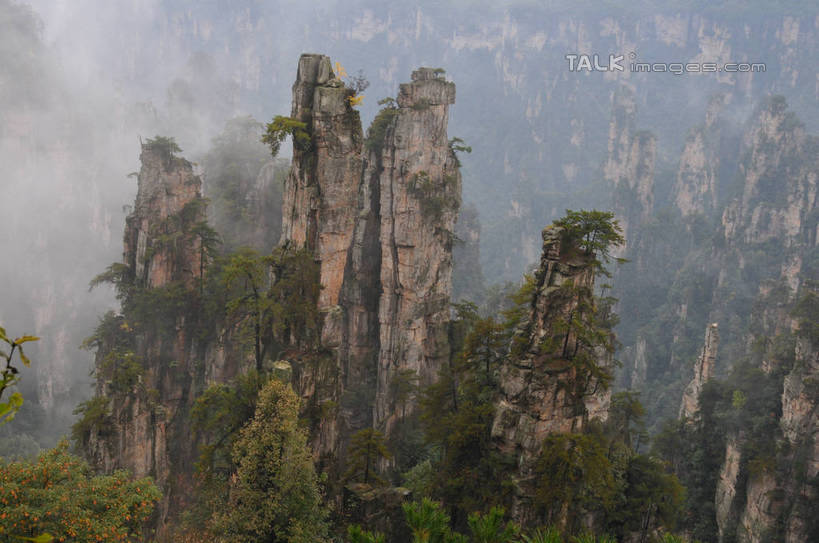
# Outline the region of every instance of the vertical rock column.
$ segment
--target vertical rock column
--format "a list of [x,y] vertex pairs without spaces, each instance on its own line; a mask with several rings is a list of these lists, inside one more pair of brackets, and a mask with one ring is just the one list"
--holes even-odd
[[448,107],[455,101],[455,85],[447,81],[434,70],[423,68],[412,73],[412,83],[401,84],[397,101],[398,109],[392,125],[388,128],[380,158],[380,199],[381,295],[378,307],[379,339],[378,367],[373,425],[389,427],[396,418],[390,396],[390,382],[399,370],[415,370],[423,387],[437,379],[437,372],[450,354],[447,331],[451,290],[452,248],[455,224],[460,204],[461,180],[456,159],[447,139]]
[[714,369],[719,342],[718,323],[712,323],[706,327],[704,344],[701,352],[695,364],[693,378],[684,391],[679,414],[680,419],[692,418],[698,409],[699,401],[699,396],[704,384],[711,379]]
[[635,121],[636,109],[633,93],[626,87],[620,87],[615,93],[612,100],[612,115],[609,127],[608,156],[603,171],[604,178],[613,189],[613,206],[627,242],[621,251],[625,251],[635,245],[638,227],[652,216],[654,201],[654,176],[656,149],[656,137],[648,131],[635,131]]
[[325,346],[335,347],[342,343],[338,305],[348,252],[351,244],[357,206],[362,167],[361,153],[362,133],[358,111],[351,108],[349,98],[354,94],[332,72],[329,56],[306,54],[300,57],[297,78],[293,86],[293,103],[291,117],[306,124],[310,139],[307,145],[294,144],[292,167],[284,187],[282,238],[312,251],[320,262],[322,291],[319,300],[319,308],[326,313],[322,341]]
[[[539,269],[535,278],[535,290],[528,319],[516,333],[524,345],[517,355],[513,353],[503,365],[500,378],[501,395],[496,408],[491,434],[499,451],[516,457],[518,466],[517,492],[513,515],[521,522],[528,521],[533,510],[530,504],[534,490],[534,470],[545,438],[552,433],[580,432],[587,419],[607,419],[611,391],[592,378],[584,384],[566,354],[578,350],[577,334],[559,329],[560,322],[568,322],[574,317],[582,296],[591,296],[594,283],[594,270],[590,257],[583,252],[563,247],[561,229],[550,226],[543,230],[543,250]],[[599,352],[598,359],[601,366],[611,368],[611,355]],[[543,348],[550,343],[555,348]]]
[[715,95],[709,102],[705,124],[696,127],[691,130],[685,142],[672,192],[672,198],[676,207],[684,217],[700,214],[708,216],[717,208],[717,173],[719,169],[719,151],[720,137],[718,119],[725,98],[721,95]]
[[[184,219],[181,214],[185,208],[201,200],[201,179],[193,174],[192,166],[187,160],[173,156],[169,150],[156,143],[143,144],[140,157],[141,167],[138,177],[138,191],[133,212],[127,217],[124,238],[124,263],[133,271],[137,285],[152,288],[163,286],[173,281],[183,281],[188,288],[193,287],[201,272],[199,239],[193,238],[175,247],[161,241],[162,237],[172,232],[178,225],[168,221]],[[189,223],[204,220],[204,205],[197,209],[190,208]]]
[[[151,321],[140,323],[133,337],[133,351],[128,356],[118,352],[121,346],[106,338],[98,348],[96,361],[97,396],[109,398],[110,415],[106,427],[97,427],[89,436],[85,449],[95,466],[107,472],[122,468],[130,470],[137,477],[152,476],[166,495],[157,508],[157,528],[161,533],[169,516],[182,508],[191,495],[187,467],[191,465],[196,453],[191,437],[187,411],[193,399],[191,395],[195,369],[195,342],[185,324],[185,315],[176,314],[173,327],[162,329],[153,329]],[[193,173],[191,162],[172,155],[170,145],[154,141],[143,145],[140,157],[142,165],[138,177],[138,191],[133,212],[127,217],[124,238],[124,260],[137,296],[143,296],[145,291],[180,285],[188,292],[196,289],[205,265],[200,240],[190,229],[205,218],[205,206],[201,196],[201,179]],[[119,365],[130,360],[129,372],[139,367],[140,373],[126,390]],[[116,324],[129,333],[134,324],[127,313]],[[172,309],[158,305],[152,309],[159,316]]]

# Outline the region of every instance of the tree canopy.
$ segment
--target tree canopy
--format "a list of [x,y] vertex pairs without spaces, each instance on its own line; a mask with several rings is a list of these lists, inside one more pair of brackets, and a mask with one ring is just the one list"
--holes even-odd
[[87,463],[68,452],[69,444],[64,439],[53,449],[45,451],[34,461],[23,461],[0,464],[0,534],[13,534],[18,539],[25,537],[33,538],[51,535],[55,541],[89,542],[108,541],[139,541],[141,536],[143,524],[152,512],[155,503],[160,497],[160,492],[149,478],[132,480],[126,471],[117,471],[109,475],[93,475]]

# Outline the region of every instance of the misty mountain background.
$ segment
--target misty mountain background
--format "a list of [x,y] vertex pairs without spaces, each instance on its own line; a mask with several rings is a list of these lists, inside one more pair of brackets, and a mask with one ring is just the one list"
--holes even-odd
[[[637,126],[656,135],[655,210],[667,208],[680,152],[689,129],[702,122],[710,96],[718,92],[729,96],[725,118],[739,131],[764,95],[781,93],[810,133],[819,129],[819,15],[819,8],[783,1],[772,11],[769,3],[637,2],[624,9],[611,2],[406,2],[394,6],[370,0],[341,2],[140,0],[107,2],[84,0],[23,2],[0,0],[0,300],[0,320],[11,334],[33,333],[44,337],[31,351],[32,368],[24,372],[21,387],[29,413],[2,431],[27,433],[46,447],[70,427],[73,406],[91,395],[92,354],[78,348],[102,314],[117,305],[111,290],[88,291],[88,280],[122,255],[122,224],[137,187],[128,174],[138,169],[139,137],[174,136],[188,159],[198,162],[229,118],[248,114],[263,122],[288,112],[298,56],[305,51],[328,54],[352,75],[361,70],[370,81],[361,109],[365,127],[377,112],[377,100],[392,95],[417,66],[443,67],[458,91],[449,130],[473,148],[463,159],[464,200],[475,205],[481,225],[481,264],[488,284],[517,279],[539,257],[541,229],[568,208],[610,208],[611,188],[602,181],[614,92],[622,85],[634,91]],[[571,73],[566,53],[633,54],[647,62],[764,62],[767,71],[753,74]]]

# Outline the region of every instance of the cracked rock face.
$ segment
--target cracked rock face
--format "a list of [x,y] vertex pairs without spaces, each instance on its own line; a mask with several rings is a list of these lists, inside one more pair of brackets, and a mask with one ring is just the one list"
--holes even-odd
[[692,418],[698,409],[699,401],[699,396],[705,383],[710,380],[713,375],[719,343],[718,323],[711,323],[706,329],[703,347],[695,363],[694,370],[694,376],[692,380],[687,386],[684,392],[679,414],[679,418],[684,419],[688,419]]
[[[439,367],[450,356],[447,332],[451,292],[452,244],[460,202],[461,182],[458,164],[447,137],[448,109],[455,101],[455,85],[445,80],[439,71],[423,67],[412,74],[412,82],[401,85],[395,105],[387,108],[378,136],[372,136],[365,150],[358,113],[351,107],[349,98],[354,95],[333,74],[328,56],[302,55],[293,94],[293,117],[307,124],[311,139],[310,149],[295,149],[291,173],[285,185],[282,239],[312,250],[320,262],[322,290],[319,305],[325,316],[321,343],[336,352],[339,378],[331,399],[342,404],[336,421],[329,422],[333,429],[323,432],[316,446],[321,454],[332,453],[355,430],[371,426],[389,431],[398,417],[391,391],[392,378],[401,370],[414,370],[422,386],[435,381]],[[402,416],[415,409],[414,401],[401,409]],[[349,398],[363,396],[365,401],[349,402]]]
[[333,73],[329,57],[322,55],[301,55],[296,80],[293,86],[293,102],[291,117],[307,124],[310,139],[309,148],[301,148],[295,144],[291,171],[285,184],[283,208],[282,239],[310,249],[321,262],[321,282],[323,289],[320,295],[319,305],[324,311],[338,304],[342,281],[355,220],[362,166],[362,132],[358,112],[351,108],[348,99],[352,94]]
[[[191,385],[198,359],[195,342],[185,328],[184,318],[179,318],[173,330],[156,331],[148,330],[133,334],[133,360],[139,367],[139,377],[125,389],[116,387],[117,369],[122,361],[107,362],[106,357],[119,347],[104,340],[96,353],[97,396],[107,397],[108,423],[97,426],[88,439],[86,451],[94,466],[107,472],[117,469],[129,469],[136,477],[151,476],[166,495],[157,507],[157,528],[161,534],[166,522],[187,500],[191,482],[187,477],[196,454],[186,413],[193,401]],[[124,262],[133,274],[133,285],[146,291],[178,284],[189,290],[196,288],[205,264],[198,237],[189,234],[185,228],[205,219],[205,207],[201,197],[201,180],[193,174],[191,163],[151,143],[143,145],[141,156],[142,167],[138,175],[138,190],[133,212],[127,217],[124,238]],[[118,326],[130,332],[132,323],[119,316]],[[203,358],[206,366],[212,362],[216,350],[211,348],[211,355]]]
[[[561,229],[548,226],[543,232],[543,250],[528,322],[517,332],[526,338],[526,346],[520,356],[512,356],[502,369],[500,381],[501,393],[491,431],[492,438],[501,452],[513,455],[517,460],[519,477],[514,514],[523,523],[532,512],[527,504],[532,496],[531,482],[544,439],[551,433],[579,432],[589,419],[606,420],[611,392],[593,378],[582,386],[579,395],[575,394],[578,375],[565,358],[565,353],[575,351],[578,342],[575,333],[564,334],[556,330],[559,321],[569,321],[579,305],[579,293],[567,294],[566,287],[585,289],[589,296],[594,286],[594,270],[587,255],[577,252],[567,252],[561,246]],[[543,342],[557,334],[564,338],[554,350],[543,351]],[[611,355],[598,352],[597,357],[602,366],[610,368],[612,363]]]
[[614,188],[614,197],[613,206],[626,241],[623,251],[635,245],[638,228],[652,216],[654,204],[654,177],[656,150],[656,137],[648,131],[638,131],[635,127],[636,106],[633,91],[622,85],[614,94],[612,100],[612,115],[609,126],[608,155],[603,170],[603,176],[607,183]]
[[[176,157],[154,145],[148,144],[142,146],[140,158],[142,164],[138,177],[138,191],[133,212],[126,218],[124,261],[134,272],[139,285],[151,288],[164,286],[174,281],[181,281],[190,288],[200,276],[201,268],[198,264],[199,258],[199,241],[195,239],[186,240],[179,249],[173,249],[161,240],[177,227],[172,221],[180,216],[187,207],[193,205],[201,198],[201,179],[193,173],[192,164],[184,159]],[[204,220],[204,206],[200,209],[191,209],[190,222]]]
[[815,244],[817,232],[816,221],[812,214],[817,201],[819,163],[815,151],[816,139],[805,134],[802,125],[795,120],[793,113],[786,111],[784,102],[772,98],[758,113],[753,127],[745,138],[743,158],[740,164],[740,174],[744,179],[743,194],[727,206],[722,217],[726,240],[732,243],[759,243],[779,238],[786,247],[792,247],[806,240]]

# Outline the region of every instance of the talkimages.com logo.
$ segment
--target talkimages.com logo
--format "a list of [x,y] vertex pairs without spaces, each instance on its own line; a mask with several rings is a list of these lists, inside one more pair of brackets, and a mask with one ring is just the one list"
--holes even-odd
[[570,72],[623,72],[628,71],[634,73],[670,73],[676,75],[691,73],[718,73],[722,72],[735,73],[753,73],[766,72],[766,63],[732,62],[721,63],[713,62],[650,62],[638,62],[636,53],[632,52],[627,55],[616,55],[612,54],[606,55],[570,53],[565,55]]

